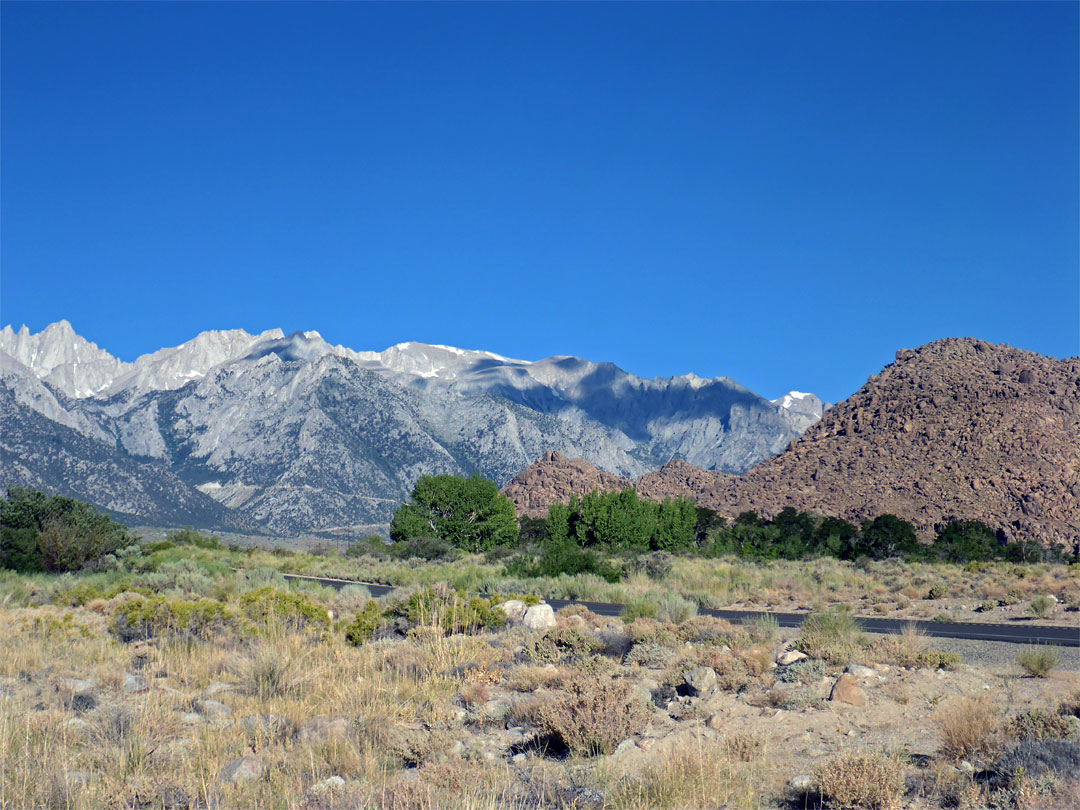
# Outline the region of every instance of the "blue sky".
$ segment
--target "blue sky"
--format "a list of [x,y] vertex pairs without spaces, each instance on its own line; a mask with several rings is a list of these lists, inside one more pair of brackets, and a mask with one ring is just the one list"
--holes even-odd
[[566,4],[2,3],[0,26],[0,323],[39,329],[60,318],[124,360],[214,328],[318,329],[330,341],[370,350],[410,339],[484,349],[527,359],[573,353],[645,375],[726,375],[771,398],[793,387],[841,400],[905,348],[946,336],[974,336],[1058,356],[1080,354],[1078,5],[1074,3]]

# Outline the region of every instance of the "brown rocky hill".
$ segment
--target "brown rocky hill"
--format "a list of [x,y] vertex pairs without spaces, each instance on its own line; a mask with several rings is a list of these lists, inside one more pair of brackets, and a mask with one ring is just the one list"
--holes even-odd
[[[780,454],[738,477],[701,469],[677,460],[639,479],[634,485],[643,496],[658,499],[683,495],[732,517],[751,508],[769,517],[787,505],[857,520],[888,512],[913,522],[925,536],[951,518],[979,519],[1009,537],[1070,545],[1080,536],[1080,357],[1061,360],[973,339],[944,339],[916,349],[898,351],[896,361],[874,376],[855,394],[825,413],[824,418]],[[563,482],[557,500],[570,497],[564,483],[571,478],[549,466],[543,470],[532,467],[509,484],[506,490],[516,504],[536,515],[549,495],[525,494],[530,485],[539,493],[555,493],[548,479]],[[588,484],[589,474],[577,467],[573,480]]]
[[633,485],[630,480],[600,470],[583,458],[568,459],[558,452],[550,450],[538,461],[511,480],[503,491],[514,503],[519,515],[534,517],[545,517],[551,503],[568,501],[573,494],[582,494],[596,490],[604,492],[623,490]]

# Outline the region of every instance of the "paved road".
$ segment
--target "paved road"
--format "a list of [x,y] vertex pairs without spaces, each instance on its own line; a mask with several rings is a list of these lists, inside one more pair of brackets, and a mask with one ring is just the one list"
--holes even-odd
[[[858,621],[865,632],[896,635],[905,625],[914,624],[927,636],[1031,644],[1049,644],[1068,647],[1080,647],[1080,628],[1038,625],[1021,622],[1003,624],[919,621],[860,617]],[[771,615],[781,627],[798,627],[806,617],[806,613],[769,613],[757,611],[727,610],[699,610],[700,614],[716,617],[735,623],[751,621],[764,615]],[[331,578],[284,574],[286,579],[306,580],[337,588],[358,584],[367,588],[375,598],[395,590],[390,586]],[[548,603],[556,610],[571,604],[581,604],[598,615],[615,617],[619,616],[623,606],[618,604],[549,599]]]

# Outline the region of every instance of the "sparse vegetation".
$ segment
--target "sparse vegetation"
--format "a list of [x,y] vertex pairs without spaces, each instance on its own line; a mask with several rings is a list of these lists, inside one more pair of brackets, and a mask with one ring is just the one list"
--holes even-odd
[[900,807],[903,787],[902,770],[896,759],[882,754],[867,752],[845,752],[818,766],[814,774],[814,784],[822,796],[834,807],[846,810],[895,810]]
[[1060,659],[1060,655],[1056,647],[1045,645],[1038,645],[1027,648],[1017,655],[1016,662],[1027,675],[1038,678],[1045,678],[1056,668]]

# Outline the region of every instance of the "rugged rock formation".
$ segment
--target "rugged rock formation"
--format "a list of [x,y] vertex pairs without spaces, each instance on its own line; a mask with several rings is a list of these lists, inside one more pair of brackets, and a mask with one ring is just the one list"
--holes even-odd
[[[925,536],[951,518],[979,519],[1009,537],[1070,545],[1080,534],[1080,358],[1061,360],[972,339],[945,339],[914,350],[899,350],[896,361],[874,376],[852,397],[826,411],[824,417],[783,453],[738,476],[702,470],[677,460],[639,478],[635,485],[641,495],[656,499],[686,495],[731,517],[749,508],[771,516],[787,505],[857,520],[889,511],[914,523]],[[522,475],[507,488],[521,507],[535,513],[544,507],[540,498],[526,501],[517,484]],[[556,477],[556,470],[545,469],[542,478]],[[587,473],[578,471],[578,480],[588,481]]]
[[519,514],[535,517],[545,516],[551,503],[568,501],[573,494],[580,494],[597,490],[604,492],[621,490],[632,486],[631,480],[601,471],[582,458],[568,459],[556,451],[549,451],[537,462],[512,479],[503,491],[514,503]]

